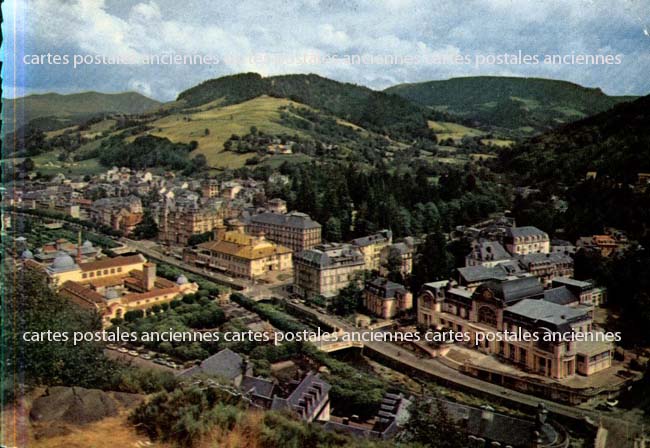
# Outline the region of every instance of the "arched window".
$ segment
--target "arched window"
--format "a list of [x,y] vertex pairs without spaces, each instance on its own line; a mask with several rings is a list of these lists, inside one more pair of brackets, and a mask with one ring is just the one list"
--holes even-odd
[[478,321],[481,323],[485,323],[492,326],[496,326],[497,320],[496,314],[493,309],[487,306],[481,306],[478,311]]

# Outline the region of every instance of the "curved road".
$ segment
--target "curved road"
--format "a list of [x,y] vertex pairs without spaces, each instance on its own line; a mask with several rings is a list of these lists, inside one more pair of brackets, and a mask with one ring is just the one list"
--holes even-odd
[[[601,420],[603,425],[611,433],[616,432],[626,434],[636,434],[641,432],[641,427],[626,420],[617,417],[604,415],[597,411],[562,404],[526,394],[463,374],[445,365],[433,358],[425,359],[419,358],[411,352],[391,343],[381,342],[363,342],[365,346],[389,358],[393,361],[463,389],[471,389],[483,395],[490,395],[499,400],[534,409],[541,403],[553,414],[581,421],[587,418],[595,423]],[[331,315],[326,315],[315,309],[293,301],[289,304],[313,315],[324,324],[341,329],[347,332],[367,333],[372,330],[360,330],[349,323]],[[610,440],[607,446],[622,448],[626,446],[621,439],[615,440]],[[631,441],[625,440],[631,446]]]

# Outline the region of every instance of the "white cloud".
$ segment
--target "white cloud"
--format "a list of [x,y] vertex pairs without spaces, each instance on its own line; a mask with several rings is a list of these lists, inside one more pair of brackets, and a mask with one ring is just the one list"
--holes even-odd
[[[26,3],[25,25],[17,18],[16,27],[23,30],[25,51],[75,52],[130,57],[165,53],[239,56],[239,60],[213,66],[108,67],[104,70],[89,67],[78,70],[71,76],[49,76],[46,69],[29,68],[31,75],[24,78],[35,89],[69,89],[71,82],[79,83],[79,89],[98,88],[120,90],[129,87],[166,99],[181,90],[208,78],[236,72],[253,70],[266,74],[314,72],[352,82],[367,83],[374,87],[384,87],[391,83],[483,74],[550,76],[601,86],[611,93],[642,93],[650,90],[647,53],[650,41],[642,32],[648,25],[648,10],[639,2],[627,0],[614,9],[608,0],[469,0],[465,1],[393,0],[386,1],[304,0],[293,2],[278,0],[249,0],[239,3],[208,0],[31,0]],[[261,63],[250,58],[256,54],[322,55],[360,53],[416,56],[424,60],[468,54],[511,52],[520,49],[525,52],[592,53],[600,51],[626,54],[624,65],[614,68],[562,66],[557,67],[485,66],[480,68],[434,64],[404,65],[362,65]],[[12,26],[11,13],[5,25]],[[13,9],[4,5],[5,12]]]

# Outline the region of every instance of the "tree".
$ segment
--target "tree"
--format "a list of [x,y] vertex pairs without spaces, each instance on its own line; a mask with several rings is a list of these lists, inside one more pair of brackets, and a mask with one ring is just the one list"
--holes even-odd
[[153,239],[157,237],[159,231],[158,226],[149,210],[146,210],[143,217],[142,221],[136,225],[133,234],[137,239]]
[[340,219],[333,216],[326,221],[325,226],[325,230],[324,232],[325,240],[331,242],[338,242],[342,240],[342,234],[341,223]]
[[424,243],[419,247],[414,259],[414,263],[413,274],[411,278],[411,287],[412,291],[417,292],[424,283],[449,278],[453,265],[452,255],[447,251],[445,235],[439,230],[438,230],[426,236]]
[[429,398],[414,401],[409,408],[409,418],[398,437],[401,441],[420,444],[425,447],[432,448],[463,448],[467,446],[466,439],[458,425],[451,419],[443,402],[436,398]]
[[333,300],[331,307],[331,309],[336,315],[347,316],[357,311],[361,305],[361,290],[356,281],[352,281],[349,285],[341,289],[338,294]]
[[388,272],[387,278],[392,281],[399,283],[403,283],[402,266],[402,255],[400,251],[395,247],[390,247],[386,260],[384,263],[384,267]]
[[[82,342],[74,345],[71,336],[74,332],[93,332],[102,330],[101,316],[97,313],[80,308],[70,301],[56,294],[47,284],[42,276],[28,270],[9,274],[4,279],[4,289],[2,311],[4,316],[11,316],[2,320],[2,355],[3,393],[18,391],[19,384],[34,385],[57,385],[99,388],[109,387],[115,380],[119,372],[118,366],[103,355],[103,343],[91,342]],[[55,332],[68,335],[67,341],[61,336],[54,336]],[[36,339],[37,335],[44,335]]]

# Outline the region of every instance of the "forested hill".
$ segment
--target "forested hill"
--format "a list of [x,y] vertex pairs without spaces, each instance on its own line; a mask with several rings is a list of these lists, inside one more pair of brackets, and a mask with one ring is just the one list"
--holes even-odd
[[427,119],[447,117],[446,114],[438,114],[406,99],[353,84],[339,82],[315,75],[290,75],[263,77],[255,73],[245,73],[206,81],[179,94],[177,99],[185,107],[192,107],[216,101],[220,106],[239,103],[263,95],[285,98],[316,108],[368,129],[394,136],[414,136],[428,134]]
[[[79,118],[84,119],[97,114],[108,113],[137,114],[153,109],[162,103],[135,92],[129,92],[110,94],[95,92],[84,92],[64,95],[55,93],[36,94],[14,99],[2,98],[5,132],[9,133],[33,120],[40,119],[45,129],[61,127],[71,120]],[[47,121],[52,122],[48,126]]]
[[447,80],[395,85],[384,92],[395,94],[424,105],[475,121],[475,125],[489,126],[509,129],[523,134],[548,130],[562,124],[604,111],[621,102],[633,100],[634,97],[609,96],[596,88],[586,88],[571,82],[547,79],[510,77],[482,76],[454,78]]
[[564,126],[558,129],[527,140],[513,148],[503,152],[500,161],[505,170],[512,173],[518,183],[527,184],[539,182],[563,182],[567,184],[573,184],[584,178],[588,171],[596,171],[599,178],[608,177],[620,182],[635,183],[638,172],[650,172],[650,95],[628,103],[620,104],[605,112]]

